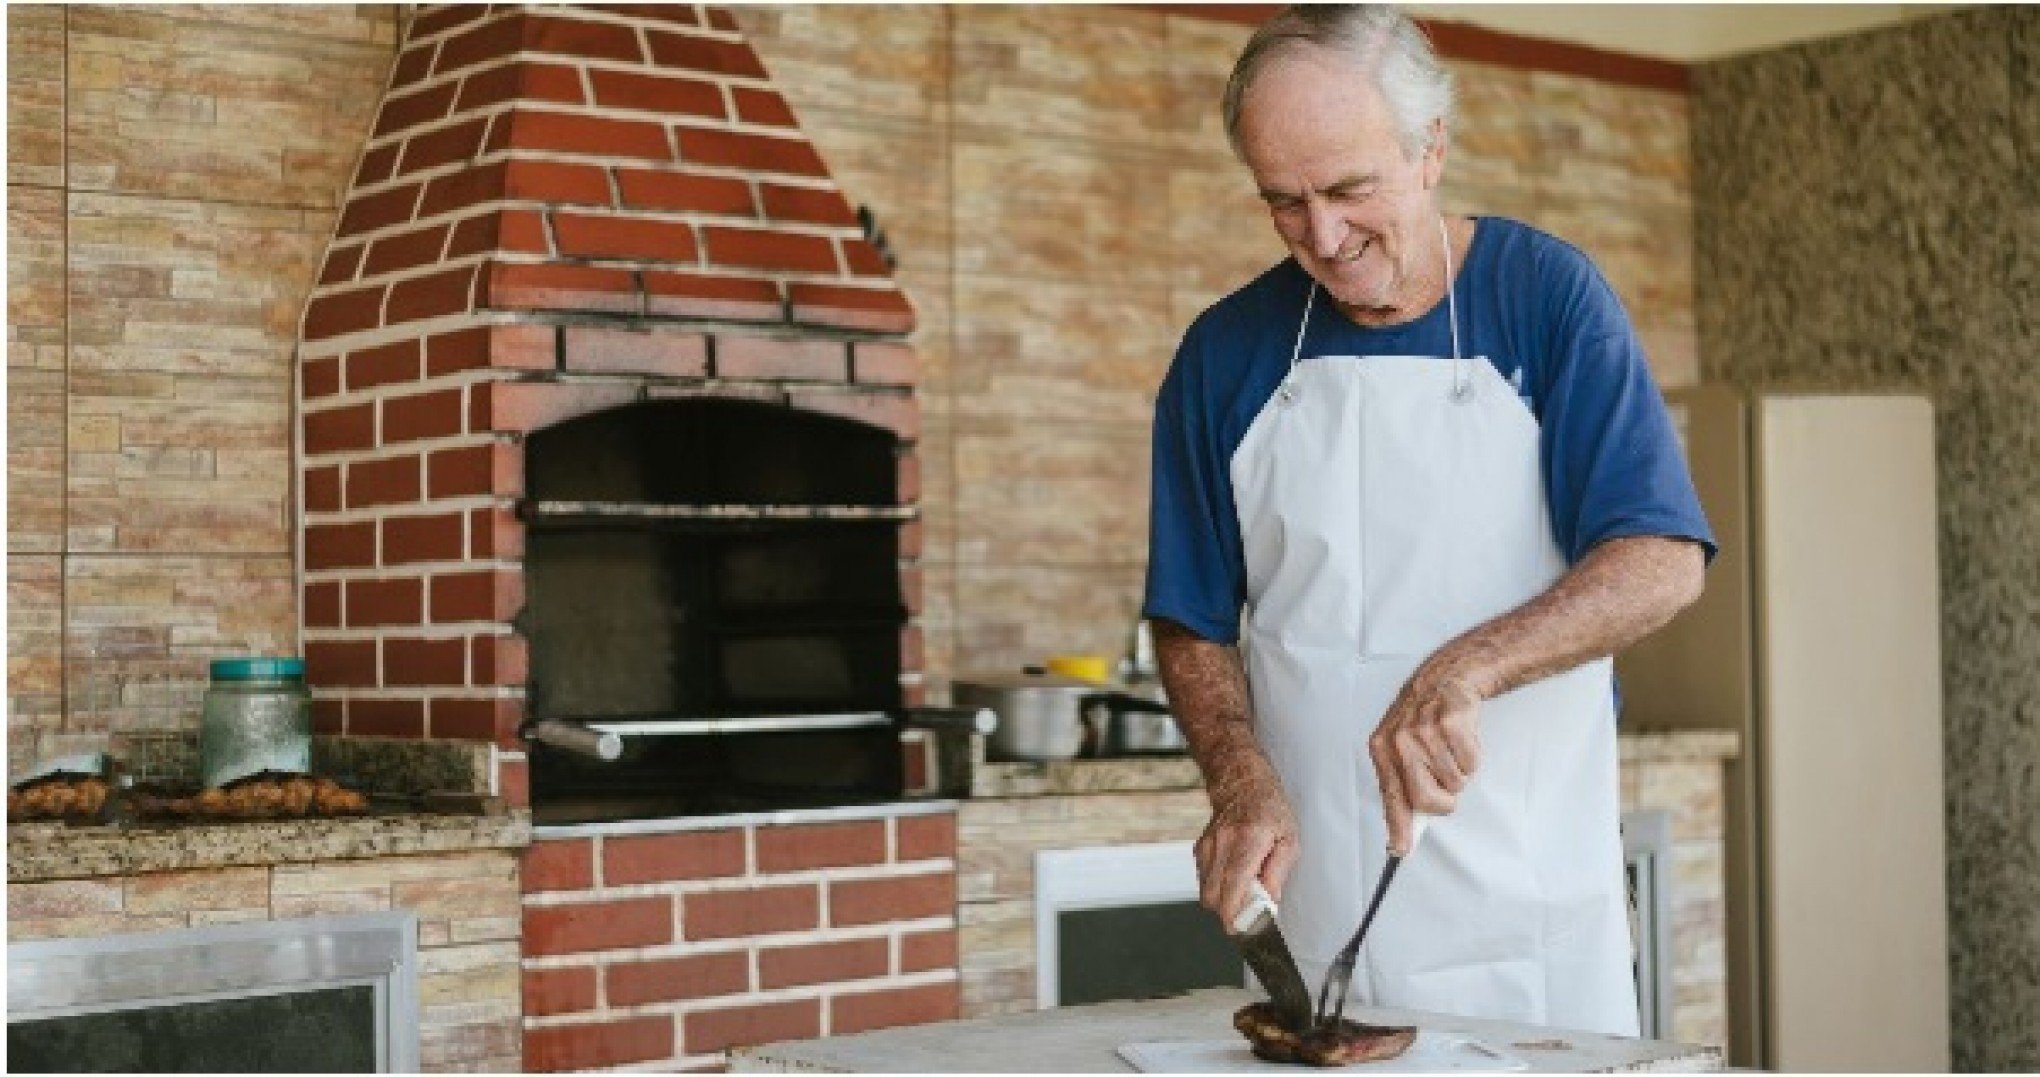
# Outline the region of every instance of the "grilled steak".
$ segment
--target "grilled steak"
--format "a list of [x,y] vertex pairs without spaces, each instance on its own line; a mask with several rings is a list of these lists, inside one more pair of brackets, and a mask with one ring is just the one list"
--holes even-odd
[[1410,1047],[1417,1031],[1414,1027],[1373,1026],[1342,1019],[1335,1028],[1313,1028],[1299,1032],[1284,1026],[1270,1003],[1256,1002],[1240,1009],[1234,1016],[1234,1027],[1248,1039],[1255,1056],[1265,1061],[1329,1067],[1395,1059]]

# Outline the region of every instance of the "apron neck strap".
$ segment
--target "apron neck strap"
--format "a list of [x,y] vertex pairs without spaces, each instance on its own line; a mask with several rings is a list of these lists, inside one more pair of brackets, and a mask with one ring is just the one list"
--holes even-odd
[[[1456,306],[1454,268],[1448,228],[1442,213],[1438,218],[1444,267],[1445,285],[1454,379],[1452,394],[1454,399],[1464,399],[1471,391],[1471,371],[1463,360]],[[1293,343],[1289,370],[1292,377],[1300,360],[1301,348],[1306,335],[1319,284],[1313,279],[1306,297],[1306,301]]]

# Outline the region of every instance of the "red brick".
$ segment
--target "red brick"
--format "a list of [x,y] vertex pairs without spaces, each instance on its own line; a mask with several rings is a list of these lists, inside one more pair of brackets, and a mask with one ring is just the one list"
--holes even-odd
[[506,758],[499,755],[497,765],[497,791],[510,807],[529,807],[529,796],[528,765],[525,760]]
[[702,229],[708,260],[715,264],[786,271],[832,273],[838,270],[835,247],[827,238],[759,230],[708,226]]
[[385,565],[396,565],[416,562],[457,560],[462,557],[464,541],[464,517],[458,513],[437,515],[387,518],[381,521],[382,560]]
[[610,1007],[632,1006],[646,1003],[687,1000],[745,993],[749,988],[749,958],[744,951],[684,956],[668,959],[609,964],[605,970],[606,1001]]
[[524,1010],[525,1016],[539,1016],[588,1011],[597,1009],[597,970],[591,966],[565,968],[527,969],[522,971]]
[[[427,639],[386,637],[381,640],[384,683],[393,686],[442,687],[465,685],[466,641],[461,639]],[[419,724],[422,729],[424,711],[420,707]]]
[[340,524],[309,524],[305,530],[305,558],[307,571],[317,571],[326,569],[373,566],[376,562],[376,525],[372,522]]
[[747,379],[845,381],[848,373],[848,348],[843,342],[818,339],[787,339],[737,335],[722,335],[717,338],[715,353],[716,377]]
[[641,302],[634,276],[629,270],[586,266],[509,264],[492,261],[488,267],[486,298],[490,307],[500,309],[555,310],[589,310],[636,314]]
[[675,377],[704,377],[707,372],[707,341],[703,334],[662,329],[632,329],[598,326],[570,326],[565,328],[563,352],[568,370],[596,373],[612,373]]
[[789,388],[789,401],[796,406],[856,420],[887,429],[903,440],[916,440],[919,432],[919,410],[913,398],[905,394],[882,394],[871,392],[849,392],[797,386]]
[[832,1034],[841,1035],[882,1028],[921,1024],[954,1019],[959,1016],[960,1002],[959,984],[953,982],[839,995],[831,998],[830,1025]]
[[379,138],[445,117],[448,113],[456,95],[456,87],[450,83],[423,90],[387,97],[382,101],[371,139]]
[[408,396],[386,398],[381,401],[383,440],[386,445],[395,445],[410,441],[449,436],[463,432],[462,390],[457,387]]
[[859,980],[888,975],[890,961],[888,940],[883,937],[765,949],[759,951],[760,988],[767,990],[791,986]]
[[420,349],[416,340],[403,340],[351,353],[347,356],[344,367],[346,387],[350,392],[382,385],[417,380],[420,376]]
[[640,62],[644,59],[633,27],[548,15],[528,17],[525,40],[527,50],[555,53],[574,58],[593,58]]
[[476,111],[520,97],[521,72],[528,66],[523,63],[513,63],[472,72],[462,78],[453,110],[458,113]]
[[903,334],[910,333],[914,326],[914,314],[904,295],[894,288],[881,289],[859,288],[796,281],[789,286],[792,320],[799,323]]
[[375,276],[393,271],[434,264],[440,261],[448,229],[442,224],[378,239],[370,246],[364,269],[366,275]]
[[897,845],[896,859],[900,861],[953,858],[957,856],[957,840],[956,817],[951,813],[899,817],[895,820]]
[[435,738],[468,740],[498,743],[504,747],[521,749],[523,745],[517,733],[522,711],[521,700],[497,697],[476,698],[438,696],[429,705],[430,735]]
[[435,575],[430,586],[432,624],[449,624],[463,620],[494,620],[507,623],[524,604],[524,573],[507,569],[481,569]]
[[[437,42],[406,49],[393,66],[391,88],[396,89],[408,88],[429,74],[438,46]],[[473,11],[480,5],[448,5],[449,10]],[[418,37],[414,23],[413,40]]]
[[603,878],[606,885],[737,876],[745,871],[745,832],[740,829],[684,831],[670,834],[609,837],[605,842],[603,854]]
[[509,506],[499,505],[475,509],[470,512],[470,542],[469,557],[476,559],[521,559],[525,551],[525,527]]
[[423,621],[423,584],[416,577],[396,577],[385,579],[350,580],[346,582],[347,625],[356,628],[390,625],[417,625]]
[[560,906],[524,908],[524,954],[532,956],[587,952],[657,945],[672,941],[672,905],[669,896],[662,895]]
[[769,183],[760,183],[760,194],[766,217],[775,220],[797,221],[839,226],[854,226],[858,223],[855,213],[839,190],[832,188],[808,188]]
[[544,101],[578,105],[586,103],[579,66],[538,63],[526,61],[518,64],[520,75],[517,97],[524,102]]
[[896,343],[859,341],[852,346],[853,381],[866,384],[899,385],[914,385],[918,382],[920,366],[916,350],[910,346]]
[[420,738],[424,736],[424,709],[422,699],[365,699],[357,698],[348,703],[348,732],[352,735],[389,736]]
[[349,509],[388,504],[416,503],[422,493],[421,462],[415,455],[388,459],[357,461],[348,465],[346,479],[346,504]]
[[507,169],[503,162],[494,162],[461,170],[434,178],[427,183],[418,207],[418,217],[425,218],[463,209],[504,197]]
[[304,420],[305,451],[312,456],[368,448],[373,444],[375,424],[373,404],[363,404],[306,413]]
[[[903,604],[911,614],[918,614],[922,611],[923,581],[920,566],[904,566],[899,569],[900,577],[900,592]],[[902,640],[903,647],[906,642],[904,636]]]
[[937,931],[910,933],[901,936],[900,973],[908,973],[936,969],[955,968],[959,966],[958,932],[952,928]]
[[648,314],[764,322],[777,322],[783,318],[784,306],[777,283],[770,281],[647,270],[643,274]]
[[709,23],[714,28],[734,33],[739,32],[740,28],[733,16],[725,7],[710,6],[706,11]]
[[511,496],[517,491],[507,488],[497,488],[499,466],[497,460],[499,454],[514,455],[514,448],[504,443],[493,442],[485,445],[466,446],[432,452],[427,457],[427,496],[436,499],[497,493]]
[[761,79],[768,78],[767,72],[750,46],[742,42],[648,29],[646,34],[656,66]]
[[848,926],[939,916],[953,916],[955,912],[955,880],[952,874],[944,872],[926,875],[858,880],[837,880],[830,883],[831,925]]
[[654,3],[650,4],[602,4],[588,5],[591,9],[620,15],[636,20],[655,20],[673,23],[677,25],[694,26],[700,25],[700,19],[695,15],[692,5]]
[[341,388],[340,370],[342,360],[337,354],[303,361],[301,379],[302,396],[308,400],[325,397],[338,393]]
[[422,184],[408,183],[372,194],[360,195],[351,198],[336,230],[336,235],[343,237],[407,222],[413,219],[413,210],[418,205]]
[[446,250],[446,257],[450,260],[480,253],[489,253],[500,250],[536,254],[550,254],[551,249],[542,214],[533,210],[497,209],[459,222],[454,229]]
[[495,368],[510,368],[532,370],[554,370],[560,365],[560,333],[557,326],[540,323],[518,323],[492,326],[489,342],[489,365]]
[[585,258],[626,258],[678,262],[693,262],[698,254],[692,227],[686,223],[626,217],[600,217],[559,211],[552,215],[555,236],[563,255]]
[[891,268],[874,245],[863,239],[840,239],[839,242],[844,263],[850,275],[862,277],[877,277],[890,279]]
[[495,382],[476,386],[471,398],[470,429],[475,432],[527,433],[582,415],[636,401],[639,397],[637,386],[621,384],[584,384]]
[[747,937],[787,931],[809,930],[819,926],[819,893],[813,884],[803,884],[690,894],[684,899],[683,918],[686,938],[690,940]]
[[351,282],[355,278],[361,263],[364,250],[359,244],[329,250],[318,280],[318,285],[327,285]]
[[798,126],[793,111],[782,96],[773,91],[743,87],[733,87],[732,93],[739,118],[747,123],[793,127]]
[[826,177],[828,170],[811,144],[803,138],[785,138],[729,131],[682,129],[678,131],[681,160],[689,162],[795,175]]
[[335,698],[313,699],[312,706],[312,729],[315,735],[345,735],[345,709],[343,700]]
[[311,513],[337,512],[341,507],[341,492],[340,467],[334,466],[310,468],[304,473],[305,509]]
[[410,39],[417,40],[471,22],[487,14],[488,10],[485,5],[450,3],[421,9],[411,26]]
[[441,74],[479,63],[511,55],[521,47],[523,40],[523,16],[514,15],[465,30],[443,41],[433,67],[433,74]]
[[720,214],[750,217],[756,214],[750,185],[739,178],[699,175],[621,167],[614,173],[624,205],[635,208]]
[[882,864],[886,862],[886,833],[883,819],[850,822],[758,827],[755,832],[757,847],[757,867],[761,873],[796,871],[815,868]]
[[529,681],[529,645],[522,637],[513,635],[481,635],[472,638],[469,645],[469,684],[492,686],[521,686]]
[[594,839],[586,838],[574,839],[537,839],[525,849],[522,861],[521,889],[523,893],[588,890],[593,888]]
[[433,377],[489,365],[490,328],[484,326],[433,335],[426,339],[427,375]]
[[303,591],[304,624],[310,628],[330,629],[340,627],[340,583],[332,581],[322,582],[306,582]]
[[[924,668],[925,658],[923,633],[919,626],[910,625],[900,629],[900,664],[903,669],[916,670]],[[917,579],[912,590],[912,600],[906,603],[909,613],[919,613],[921,608],[920,597],[921,588]]]
[[406,175],[415,172],[474,158],[479,152],[487,126],[486,119],[476,118],[412,136],[406,143],[397,173]]
[[475,267],[470,265],[448,269],[440,272],[392,283],[385,314],[387,324],[393,325],[409,321],[465,312],[469,311]]
[[324,339],[380,326],[382,305],[385,289],[381,284],[317,297],[307,305],[303,321],[303,336],[308,341]]
[[918,521],[910,521],[902,525],[899,530],[899,555],[904,558],[912,558],[922,556],[924,534],[922,526]]
[[602,107],[645,111],[668,115],[687,115],[723,119],[727,117],[720,88],[715,82],[605,70],[590,69],[589,77],[596,102]]
[[608,1021],[526,1029],[523,1036],[524,1066],[533,1071],[577,1071],[671,1057],[675,1052],[672,1017],[659,1015]]
[[820,1035],[820,1003],[818,999],[797,999],[790,1001],[754,1004],[721,1009],[690,1012],[684,1018],[684,1049],[687,1054],[699,1055],[717,1052],[733,1047],[811,1038]]
[[374,687],[377,681],[376,644],[373,640],[347,641],[309,640],[304,643],[307,683],[316,688]]
[[632,157],[655,160],[671,160],[671,149],[664,126],[656,122],[532,111],[519,111],[512,114],[506,142],[511,149],[578,153],[606,157]]
[[614,201],[607,171],[600,166],[548,161],[513,160],[505,163],[503,197],[548,202],[608,206]]

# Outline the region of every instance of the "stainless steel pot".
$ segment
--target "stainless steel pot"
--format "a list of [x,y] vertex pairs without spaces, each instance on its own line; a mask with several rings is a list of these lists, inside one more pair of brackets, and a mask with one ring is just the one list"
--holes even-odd
[[1153,697],[1162,695],[1157,685],[1153,695],[1118,692],[1099,693],[1086,698],[1085,719],[1094,731],[1098,755],[1105,756],[1182,753],[1187,750],[1187,744],[1166,702]]
[[988,756],[994,760],[1051,761],[1075,758],[1086,748],[1087,730],[1083,718],[1084,699],[1098,693],[1099,687],[1093,683],[1052,674],[1031,671],[1020,673],[984,673],[961,676],[952,683],[952,701],[960,706],[988,707],[998,715],[997,726],[988,739]]

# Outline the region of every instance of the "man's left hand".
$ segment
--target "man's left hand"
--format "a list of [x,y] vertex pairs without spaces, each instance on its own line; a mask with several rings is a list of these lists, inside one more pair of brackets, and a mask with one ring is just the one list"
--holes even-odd
[[1480,755],[1478,713],[1483,697],[1467,677],[1426,664],[1414,673],[1385,714],[1367,743],[1380,784],[1392,852],[1399,856],[1409,852],[1412,811],[1442,816],[1455,810],[1457,798],[1478,767]]

